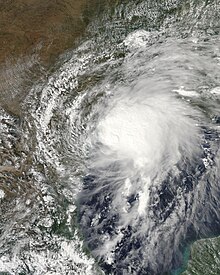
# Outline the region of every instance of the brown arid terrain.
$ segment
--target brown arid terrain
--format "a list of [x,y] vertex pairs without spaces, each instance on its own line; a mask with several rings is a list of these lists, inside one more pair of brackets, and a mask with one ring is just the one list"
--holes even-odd
[[102,1],[98,0],[15,0],[1,0],[0,3],[0,63],[4,62],[6,58],[14,58],[36,52],[40,54],[41,59],[45,62],[49,62],[55,58],[65,50],[73,46],[76,39],[81,36],[95,10],[97,11],[101,6]]
[[[23,109],[26,108],[22,105],[31,88],[37,80],[44,81],[53,69],[59,56],[69,49],[75,48],[78,44],[92,18],[100,13],[106,5],[110,5],[118,1],[98,0],[0,0],[0,110],[5,118],[0,119],[0,189],[5,193],[5,197],[1,204],[1,209],[0,213],[1,219],[0,224],[4,224],[4,219],[9,221],[13,218],[7,209],[13,209],[16,202],[16,198],[28,197],[33,199],[41,193],[36,189],[34,181],[30,175],[30,169],[33,164],[33,153],[35,149],[34,129],[24,129],[25,122]],[[28,134],[24,134],[26,130]]]
[[0,105],[9,112],[19,116],[21,111],[20,105],[25,97],[33,82],[54,65],[59,55],[67,50],[75,47],[79,41],[91,19],[99,14],[105,5],[110,5],[118,2],[115,0],[110,2],[106,0],[14,0],[0,0]]

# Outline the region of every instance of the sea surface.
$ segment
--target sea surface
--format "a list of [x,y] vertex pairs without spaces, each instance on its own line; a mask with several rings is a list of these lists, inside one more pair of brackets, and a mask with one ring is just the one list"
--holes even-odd
[[[220,3],[216,1],[187,0],[183,1],[142,0],[128,1],[123,0],[103,7],[97,15],[92,17],[79,41],[61,54],[50,70],[38,64],[36,76],[26,87],[25,95],[20,102],[21,110],[14,112],[12,107],[9,111],[10,99],[4,96],[4,103],[0,109],[0,144],[1,148],[0,185],[0,274],[93,274],[135,275],[196,274],[219,274],[220,264],[219,250],[220,216],[219,209],[220,181],[220,71]],[[29,81],[33,74],[24,73],[29,72],[35,57],[20,59],[16,70],[8,64],[5,79],[12,84],[16,73],[16,86],[10,86],[10,96],[17,95],[24,90],[24,77]]]

